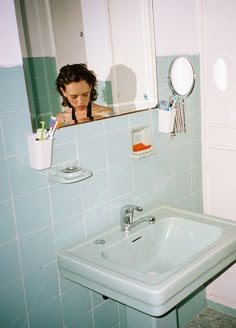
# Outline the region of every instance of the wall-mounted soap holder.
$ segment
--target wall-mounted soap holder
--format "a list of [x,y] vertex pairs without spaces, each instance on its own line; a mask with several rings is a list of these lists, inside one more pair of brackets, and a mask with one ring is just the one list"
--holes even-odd
[[149,156],[157,152],[153,149],[152,140],[151,128],[148,124],[148,126],[144,126],[136,128],[132,130],[132,148],[133,158],[139,159],[140,158]]
[[93,174],[91,170],[86,169],[79,166],[78,161],[73,161],[75,162],[66,163],[48,170],[47,173],[49,180],[52,181],[65,184],[73,183],[81,181],[86,179],[92,176]]

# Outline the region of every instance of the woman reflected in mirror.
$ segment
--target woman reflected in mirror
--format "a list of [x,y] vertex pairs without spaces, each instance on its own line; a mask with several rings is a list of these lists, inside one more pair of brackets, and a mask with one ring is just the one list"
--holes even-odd
[[97,98],[98,94],[96,89],[97,83],[97,79],[95,73],[87,68],[87,65],[83,64],[74,64],[68,65],[62,67],[56,80],[56,87],[62,98],[62,106],[66,108],[64,111],[57,114],[56,117],[62,124],[67,125],[86,122],[103,118],[109,116],[113,113],[112,109],[104,106],[99,105],[94,102]]

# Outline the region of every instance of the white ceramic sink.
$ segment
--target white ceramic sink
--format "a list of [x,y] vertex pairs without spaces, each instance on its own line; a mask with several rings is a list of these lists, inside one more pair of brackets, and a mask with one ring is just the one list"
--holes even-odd
[[199,252],[207,247],[221,237],[224,231],[222,228],[178,217],[168,217],[163,220],[159,220],[153,225],[146,226],[146,228],[134,235],[129,236],[128,238],[117,241],[109,247],[104,248],[101,254],[107,260],[150,275],[162,274],[167,273],[191,258]]
[[169,207],[160,207],[144,213],[136,218],[148,215],[156,216],[156,223],[152,224],[145,222],[136,226],[130,233],[120,232],[120,227],[115,228],[91,239],[70,246],[58,252],[58,262],[61,275],[109,297],[152,316],[162,316],[195,290],[236,260],[236,223],[214,217],[198,214]]

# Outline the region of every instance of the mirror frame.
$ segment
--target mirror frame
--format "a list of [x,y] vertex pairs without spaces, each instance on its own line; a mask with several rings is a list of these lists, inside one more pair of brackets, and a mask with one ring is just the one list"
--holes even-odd
[[[142,93],[138,95],[139,99],[137,97],[130,103],[130,107],[127,106],[127,111],[122,111],[128,103],[123,102],[121,103],[111,101],[114,109],[114,115],[105,116],[100,119],[107,119],[116,116],[133,113],[157,107],[158,102],[157,85],[157,73],[156,64],[155,41],[154,24],[153,9],[153,0],[140,0],[140,13],[142,19],[138,21],[138,24],[141,20],[142,35],[136,38],[141,47],[144,58],[139,66],[143,68],[143,73],[141,78],[139,77],[135,80],[144,81],[144,89],[142,89]],[[23,57],[23,66],[24,68],[31,115],[32,128],[34,132],[41,127],[40,121],[45,121],[44,117],[41,116],[38,118],[41,112],[35,109],[31,104],[35,106],[36,102],[40,108],[47,108],[47,112],[48,118],[46,122],[46,129],[48,126],[49,118],[62,110],[61,99],[55,88],[55,80],[51,82],[48,86],[43,85],[44,89],[50,89],[50,97],[53,98],[54,103],[48,105],[47,103],[34,98],[42,95],[37,89],[36,92],[29,73],[29,66],[27,62]],[[23,21],[25,13],[22,14],[21,6],[24,6],[24,0],[14,0],[18,25],[20,40],[23,55],[29,58],[27,55],[31,45],[26,43],[29,42],[31,30],[26,28],[33,25],[26,22],[24,27]],[[115,72],[113,77],[111,77],[111,81],[105,79],[103,83],[114,81],[116,86],[117,72]],[[112,37],[110,34],[110,47],[113,51],[110,55],[114,60],[114,49],[112,47]],[[112,62],[111,71],[116,65],[125,64]],[[88,68],[94,70],[97,76],[97,71],[91,67],[90,63],[86,62]],[[99,99],[96,103],[109,107],[109,103],[102,104]],[[102,90],[103,94],[100,94],[100,87],[99,90],[99,98],[104,98],[104,89]],[[46,5],[50,10],[49,1],[51,0],[45,0]],[[105,4],[109,4],[109,0],[101,0]],[[56,79],[59,70],[56,66]],[[53,112],[53,108],[57,108],[57,112]],[[44,71],[47,71],[46,63],[44,68]],[[107,88],[113,91],[111,85]],[[140,101],[140,107],[135,103]],[[119,90],[115,90],[116,94],[119,94]],[[44,30],[41,34],[46,34]],[[123,53],[127,52],[127,47]],[[120,99],[113,97],[112,95],[112,99]],[[41,27],[45,29],[45,25]],[[132,45],[132,41],[128,43]],[[125,4],[127,2],[123,0]]]

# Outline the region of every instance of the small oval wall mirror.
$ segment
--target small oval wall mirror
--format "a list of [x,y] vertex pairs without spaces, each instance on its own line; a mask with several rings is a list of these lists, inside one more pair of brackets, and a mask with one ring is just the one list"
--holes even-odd
[[190,95],[194,87],[195,83],[195,76],[192,64],[190,62],[186,57],[177,57],[171,62],[168,77],[169,84],[171,89],[174,94],[180,97],[184,98]]

